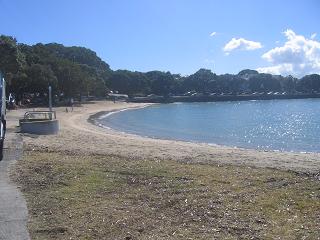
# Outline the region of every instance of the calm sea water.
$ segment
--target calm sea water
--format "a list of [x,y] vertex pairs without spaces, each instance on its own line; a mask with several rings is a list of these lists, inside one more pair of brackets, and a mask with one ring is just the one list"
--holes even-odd
[[239,147],[258,149],[264,149],[292,151],[320,152],[320,99],[303,99],[301,100],[281,100],[226,102],[198,103],[185,103],[163,104],[140,109],[119,112],[99,120],[100,124],[110,127],[114,129],[140,135],[158,138],[200,142]]

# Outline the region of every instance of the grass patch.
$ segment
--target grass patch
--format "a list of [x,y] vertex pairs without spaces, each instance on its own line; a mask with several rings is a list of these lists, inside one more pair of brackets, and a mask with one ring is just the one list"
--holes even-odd
[[320,182],[311,178],[288,172],[268,169],[221,165],[184,164],[172,161],[160,161],[128,159],[109,156],[77,156],[52,152],[25,152],[23,160],[17,162],[15,179],[20,185],[27,200],[30,217],[29,228],[32,239],[251,239],[317,239],[320,235]]

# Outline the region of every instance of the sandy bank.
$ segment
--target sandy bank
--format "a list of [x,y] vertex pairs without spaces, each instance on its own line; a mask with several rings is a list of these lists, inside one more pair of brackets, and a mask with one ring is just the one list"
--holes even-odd
[[[54,151],[67,151],[76,154],[107,154],[125,157],[141,158],[158,160],[162,159],[196,163],[212,163],[242,165],[271,168],[316,174],[320,171],[320,154],[316,153],[300,153],[278,152],[271,152],[242,149],[237,149],[229,147],[211,146],[204,144],[200,144],[168,140],[151,139],[122,133],[109,129],[105,129],[94,125],[88,121],[90,116],[102,111],[113,111],[126,108],[134,108],[144,106],[148,104],[136,103],[126,103],[120,102],[116,103],[103,101],[92,104],[86,104],[81,107],[75,107],[73,112],[66,112],[64,108],[56,108],[57,116],[60,121],[61,130],[59,134],[55,136],[34,136],[26,135],[23,137],[26,148],[31,149]],[[16,119],[22,116],[26,110],[10,111],[8,117],[8,125],[12,126],[17,124]]]

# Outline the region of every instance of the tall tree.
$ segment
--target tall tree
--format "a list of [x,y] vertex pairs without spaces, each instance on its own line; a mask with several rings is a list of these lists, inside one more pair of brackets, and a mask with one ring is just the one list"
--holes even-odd
[[17,42],[15,38],[9,36],[1,35],[0,38],[0,69],[7,78],[9,80],[12,78],[13,74],[17,73],[21,68],[24,62],[24,56],[19,50],[17,46]]

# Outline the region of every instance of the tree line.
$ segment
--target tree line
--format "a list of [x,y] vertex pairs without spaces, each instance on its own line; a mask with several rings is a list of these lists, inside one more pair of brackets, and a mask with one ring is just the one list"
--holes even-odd
[[142,96],[153,94],[164,96],[184,94],[188,92],[195,92],[204,94],[215,93],[235,93],[233,94],[260,92],[281,92],[294,93],[298,92],[305,93],[320,92],[320,75],[316,74],[307,75],[299,79],[291,76],[271,75],[247,69],[235,74],[226,74],[218,75],[207,69],[200,69],[196,73],[186,76],[159,71],[142,72],[123,70],[112,71],[108,64],[101,60],[94,51],[83,47],[67,47],[57,43],[43,44],[39,43],[31,46],[26,44],[20,43],[13,37],[0,35],[0,69],[5,75],[9,89],[19,100],[27,93],[36,93],[41,96],[47,93],[48,88],[50,84],[55,94],[67,98],[85,95],[104,97],[110,91],[136,96]]

